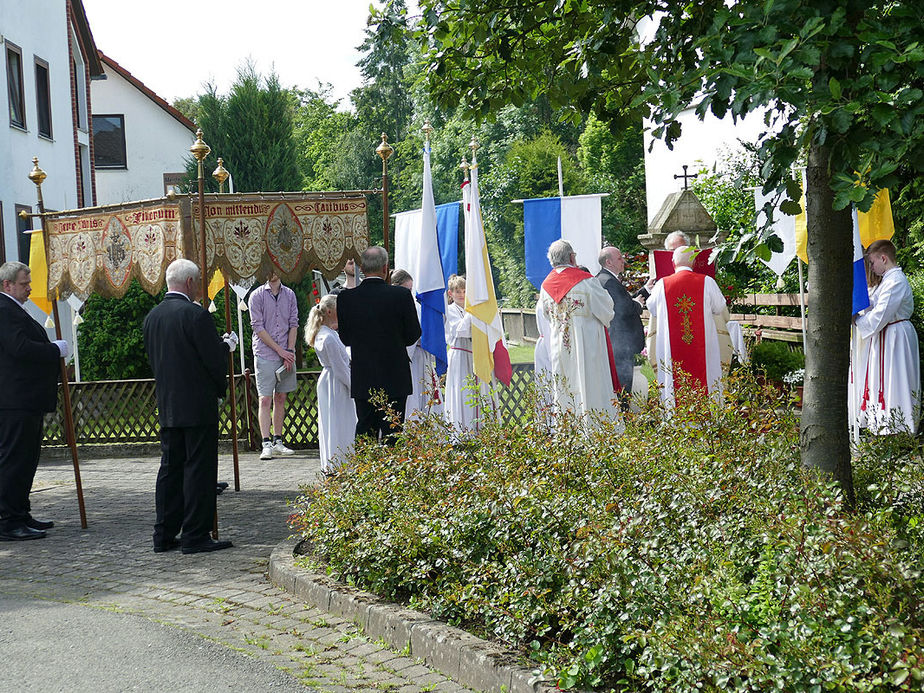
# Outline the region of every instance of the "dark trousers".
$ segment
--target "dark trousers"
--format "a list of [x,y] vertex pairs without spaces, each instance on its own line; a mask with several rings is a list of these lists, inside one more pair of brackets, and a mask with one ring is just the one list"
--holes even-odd
[[368,436],[377,440],[381,439],[385,445],[394,445],[396,434],[401,432],[403,426],[406,401],[407,396],[388,400],[388,406],[399,414],[399,423],[398,427],[392,427],[391,422],[386,418],[386,414],[372,405],[368,399],[354,399],[357,416],[357,422],[355,432],[355,437]]
[[0,530],[7,531],[22,526],[30,516],[30,508],[29,495],[39,459],[43,434],[43,415],[39,414],[5,410],[0,413]]
[[154,530],[154,545],[163,545],[175,538],[182,528],[181,545],[190,546],[207,540],[213,524],[216,506],[217,458],[218,430],[216,423],[205,426],[168,428],[162,428],[160,433],[162,454],[161,465],[157,476],[155,496],[156,518]]

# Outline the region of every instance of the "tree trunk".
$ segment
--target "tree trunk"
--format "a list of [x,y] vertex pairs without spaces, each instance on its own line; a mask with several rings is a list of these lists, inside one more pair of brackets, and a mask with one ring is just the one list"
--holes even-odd
[[833,211],[833,193],[829,184],[829,152],[827,147],[814,145],[809,150],[807,169],[807,235],[809,306],[805,347],[806,367],[800,437],[802,460],[806,466],[820,469],[837,479],[849,506],[854,506],[854,497],[848,426],[847,406],[850,330],[852,307],[852,269],[853,249],[852,214],[850,209]]

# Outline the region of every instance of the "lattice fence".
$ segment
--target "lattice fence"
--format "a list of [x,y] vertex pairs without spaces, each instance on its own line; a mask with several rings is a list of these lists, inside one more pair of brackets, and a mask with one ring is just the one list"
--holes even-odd
[[[157,418],[154,380],[122,380],[70,383],[77,444],[159,443],[159,427]],[[297,372],[298,387],[287,398],[285,429],[287,445],[297,449],[318,448],[318,414],[316,388],[320,370]],[[257,449],[260,439],[257,411],[258,403],[254,377],[250,376],[249,388],[245,386],[246,375],[236,375],[235,379],[238,421],[238,436],[243,448]],[[529,405],[525,394],[533,378],[533,364],[514,364],[510,388],[499,388],[498,395],[502,417],[509,421],[521,421]],[[49,445],[66,445],[63,421],[63,398],[59,393],[58,410],[46,417],[44,444]],[[220,411],[219,434],[221,440],[231,440],[230,404],[226,401]]]

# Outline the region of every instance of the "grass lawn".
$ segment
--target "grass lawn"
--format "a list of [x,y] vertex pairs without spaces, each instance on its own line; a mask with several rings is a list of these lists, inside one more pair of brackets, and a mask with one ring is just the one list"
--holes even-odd
[[508,344],[508,351],[511,359],[511,363],[534,363],[534,353],[535,345],[532,343],[524,343],[522,344]]

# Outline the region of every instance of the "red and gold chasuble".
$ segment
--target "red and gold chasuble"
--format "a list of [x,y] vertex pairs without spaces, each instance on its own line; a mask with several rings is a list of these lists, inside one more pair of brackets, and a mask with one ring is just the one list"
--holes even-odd
[[704,390],[708,389],[704,315],[704,293],[705,275],[689,271],[680,271],[663,279],[668,321],[668,326],[675,391],[679,387],[682,381],[681,371],[689,376],[694,386],[699,385]]
[[[574,286],[584,279],[593,278],[592,274],[576,267],[567,267],[560,271],[553,269],[542,283],[541,288],[546,291],[555,302],[559,303]],[[607,348],[608,362],[614,393],[622,390],[616,369],[608,328],[604,328]]]

